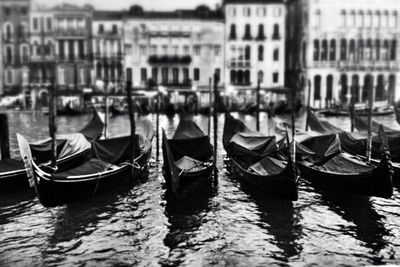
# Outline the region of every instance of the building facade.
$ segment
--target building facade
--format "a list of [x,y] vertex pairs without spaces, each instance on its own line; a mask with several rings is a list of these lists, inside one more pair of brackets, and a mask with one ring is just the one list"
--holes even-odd
[[125,63],[127,68],[132,68],[134,84],[135,87],[150,88],[161,84],[169,93],[169,100],[174,103],[180,103],[189,101],[187,97],[190,92],[197,92],[196,99],[201,106],[207,100],[210,81],[216,71],[219,75],[219,84],[223,85],[224,77],[224,55],[223,42],[224,30],[223,15],[221,10],[212,10],[205,6],[200,6],[193,10],[180,10],[169,12],[144,11],[140,6],[133,6],[125,17],[124,32]]
[[93,48],[93,69],[91,74],[92,80],[92,86],[94,89],[94,93],[104,93],[105,88],[109,89],[109,94],[123,94],[124,90],[124,69],[123,35],[123,17],[126,12],[120,11],[95,11],[93,17],[93,26],[92,30],[93,34],[92,46]]
[[[259,80],[263,89],[276,89],[283,88],[284,84],[285,64],[285,30],[286,8],[284,1],[267,1],[253,0],[247,1],[241,0],[224,0],[225,26],[225,48],[226,58],[225,75],[227,78],[226,84],[237,91],[252,89],[256,88]],[[255,99],[255,92],[251,95]]]
[[[302,31],[293,30],[293,41],[287,48],[292,64],[290,64],[292,70],[302,65],[306,70],[305,75],[311,83],[310,98],[310,105],[317,108],[322,108],[334,106],[347,106],[352,97],[356,103],[366,102],[370,93],[375,88],[375,102],[390,103],[400,99],[398,76],[399,67],[398,38],[400,31],[398,17],[400,10],[400,4],[397,0],[367,1],[357,0],[349,1],[341,0],[332,2],[328,0],[301,0],[299,1],[289,1],[288,6],[289,13],[288,28],[293,27],[294,21],[289,19],[301,16],[304,23]],[[302,47],[300,55],[294,53],[296,45]],[[304,95],[304,102],[308,97],[308,89]]]
[[[11,0],[13,1],[0,0],[0,14],[1,38],[0,44],[2,56],[0,58],[1,67],[0,68],[0,94],[7,96],[20,96],[24,95],[28,82],[27,78],[29,55],[29,20],[30,0]],[[18,102],[22,105],[29,104],[30,98],[26,99],[21,97]]]

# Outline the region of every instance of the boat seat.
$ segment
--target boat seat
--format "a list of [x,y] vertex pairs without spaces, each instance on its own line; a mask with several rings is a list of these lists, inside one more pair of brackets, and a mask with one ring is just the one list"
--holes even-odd
[[286,166],[286,165],[283,161],[267,156],[260,160],[262,161],[256,163],[249,167],[248,171],[255,172],[256,174],[264,176],[269,175],[279,174]]
[[24,164],[22,161],[9,158],[11,159],[6,159],[0,160],[0,172],[5,173],[3,172],[8,172],[20,170],[24,170],[25,169]]
[[74,178],[74,176],[77,176],[94,174],[118,168],[119,167],[109,163],[107,163],[98,159],[92,159],[75,168],[62,172],[53,174],[54,179],[63,179]]
[[178,168],[184,171],[196,172],[205,168],[207,164],[206,163],[192,158],[187,156],[185,156],[183,157],[177,161],[175,163]]
[[344,156],[340,154],[338,154],[332,158],[324,164],[318,167],[321,171],[336,172],[345,173],[349,174],[364,173],[370,171],[374,171],[375,167],[355,160]]

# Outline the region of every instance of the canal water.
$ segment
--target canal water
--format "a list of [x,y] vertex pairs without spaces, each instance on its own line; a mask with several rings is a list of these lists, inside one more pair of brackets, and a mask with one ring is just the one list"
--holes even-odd
[[[266,196],[245,186],[235,177],[229,175],[224,167],[224,152],[219,142],[219,170],[218,185],[206,196],[194,198],[178,206],[170,207],[165,200],[165,186],[161,171],[155,160],[155,145],[149,176],[134,186],[119,187],[91,199],[54,208],[44,208],[31,191],[0,195],[0,266],[69,266],[73,265],[86,266],[136,265],[141,266],[301,266],[305,265],[324,266],[357,266],[371,264],[400,264],[400,194],[397,189],[393,198],[389,200],[374,198],[339,198],[322,194],[302,179],[299,188],[299,200],[295,203]],[[47,117],[36,113],[9,112],[12,153],[18,155],[15,132],[23,133],[31,141],[47,137]],[[61,117],[57,119],[59,132],[73,132],[79,129],[90,119],[89,115],[74,117]],[[128,116],[110,118],[110,136],[129,134]],[[171,136],[180,119],[176,116],[172,120],[162,116],[159,123]],[[207,117],[196,115],[195,120],[203,130],[207,132]],[[348,118],[334,118],[333,122],[344,129],[349,128]],[[254,129],[255,117],[236,115]],[[267,117],[262,113],[262,130],[268,134]],[[379,120],[395,127],[394,116]],[[221,137],[223,125],[223,115],[219,119],[219,141]],[[304,128],[304,115],[298,119],[298,126]]]

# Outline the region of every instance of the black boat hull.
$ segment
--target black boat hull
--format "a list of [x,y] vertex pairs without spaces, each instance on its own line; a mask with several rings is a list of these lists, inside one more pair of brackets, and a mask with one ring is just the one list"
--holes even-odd
[[243,182],[253,187],[258,190],[262,190],[268,194],[285,199],[296,201],[298,198],[298,186],[297,188],[298,179],[296,166],[290,161],[288,163],[281,173],[274,175],[264,176],[251,173],[246,170],[234,159],[230,158],[232,165],[234,173],[238,174]]

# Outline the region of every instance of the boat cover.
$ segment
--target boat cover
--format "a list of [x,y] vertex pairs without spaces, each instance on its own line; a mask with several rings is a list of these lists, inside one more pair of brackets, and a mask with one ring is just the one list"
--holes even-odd
[[190,119],[181,119],[178,126],[172,139],[167,140],[171,152],[174,158],[174,161],[178,161],[180,159],[185,156],[201,161],[208,161],[212,157],[213,153],[213,149],[211,145],[209,136],[205,135],[203,131]]
[[338,134],[330,134],[328,135],[323,135],[311,137],[302,142],[297,144],[298,148],[296,152],[302,159],[306,159],[314,164],[326,162],[330,158],[342,152],[340,140]]
[[100,117],[97,111],[95,109],[94,114],[92,120],[78,133],[82,133],[89,141],[98,139],[102,136],[105,124],[104,123]]
[[[132,158],[132,151],[131,136],[123,136],[125,137],[111,138],[113,139],[97,140],[92,142],[92,153],[93,157],[105,162],[117,165],[124,162],[129,162]],[[135,148],[135,156],[140,155],[140,150]],[[138,135],[135,135],[135,143],[138,144]]]
[[338,133],[343,132],[343,130],[333,125],[327,121],[321,120],[316,117],[310,110],[308,110],[307,115],[308,124],[311,130],[317,132],[326,134],[331,133]]
[[[62,134],[56,136],[57,144],[57,158],[60,159],[82,152],[91,148],[90,142],[86,139],[84,135],[79,133],[75,133],[71,134]],[[51,157],[51,138],[44,140],[37,143],[29,144],[32,152],[32,156],[35,158],[35,162],[39,163],[43,163],[49,161]]]
[[[368,117],[364,117],[356,116],[354,118],[354,124],[355,128],[359,131],[368,131]],[[372,120],[372,132],[379,132],[379,128],[381,124],[377,122],[374,120]],[[387,132],[393,132],[397,130],[395,130],[389,127],[383,126],[384,131]]]
[[0,173],[4,173],[14,171],[20,170],[24,170],[25,169],[24,164],[23,162],[15,159],[2,159],[0,162]]
[[77,176],[90,175],[100,173],[111,169],[115,166],[97,159],[92,159],[88,161],[87,161],[82,164],[81,165],[69,170],[53,174],[51,178],[59,180],[66,179],[72,176]]

